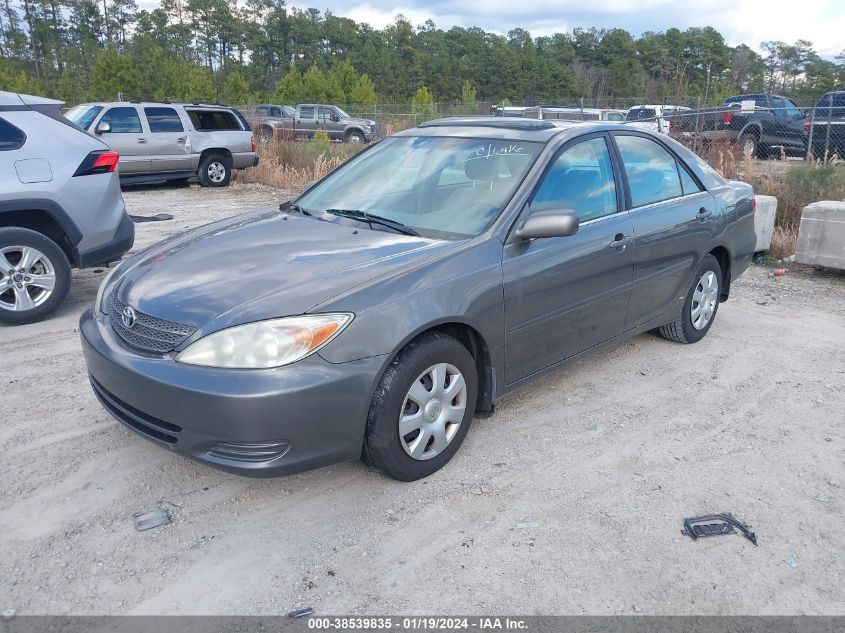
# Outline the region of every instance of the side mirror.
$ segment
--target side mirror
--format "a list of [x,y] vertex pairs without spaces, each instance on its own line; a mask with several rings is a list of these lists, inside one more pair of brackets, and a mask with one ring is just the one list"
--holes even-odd
[[523,240],[570,236],[577,233],[579,226],[579,217],[574,211],[566,209],[550,209],[532,213],[518,229],[516,233],[517,237]]
[[340,116],[336,114],[332,114],[330,118],[332,119],[330,120],[334,122],[338,122],[342,119],[341,118]]
[[97,126],[95,131],[99,134],[111,132],[111,127],[109,123],[101,121]]

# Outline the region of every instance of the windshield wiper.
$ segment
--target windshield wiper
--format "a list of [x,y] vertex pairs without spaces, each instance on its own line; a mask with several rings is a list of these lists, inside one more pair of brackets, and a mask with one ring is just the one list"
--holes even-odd
[[416,236],[420,235],[416,230],[400,222],[359,210],[341,209],[327,209],[324,213],[368,223],[372,227],[373,224],[381,225],[394,230],[399,233],[407,235]]
[[296,204],[292,204],[288,202],[280,205],[280,210],[284,212],[300,213],[301,215],[308,216],[314,215],[308,210],[303,208]]

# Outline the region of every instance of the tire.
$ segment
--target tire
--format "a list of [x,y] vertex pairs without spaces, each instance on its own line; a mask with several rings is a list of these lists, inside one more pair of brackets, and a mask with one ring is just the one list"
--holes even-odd
[[[412,481],[429,476],[444,466],[458,450],[468,432],[474,416],[478,381],[475,361],[467,349],[456,339],[440,333],[430,333],[408,344],[389,365],[374,393],[368,416],[361,459],[377,472],[401,481]],[[435,375],[444,377],[444,389],[438,390],[433,379]],[[404,430],[409,431],[401,438],[400,424],[402,419],[406,420]],[[463,389],[457,376],[463,377]],[[421,405],[416,399],[427,401]]]
[[261,126],[258,131],[257,136],[259,142],[264,143],[271,143],[274,139],[274,132],[272,127],[266,126]]
[[[687,344],[698,342],[706,335],[716,318],[723,279],[721,268],[717,259],[711,255],[707,255],[702,260],[694,276],[692,285],[682,306],[680,314],[676,320],[657,329],[662,337],[675,342]],[[715,287],[708,285],[707,281],[715,283]],[[696,309],[701,305],[706,306],[701,310]],[[698,317],[694,318],[694,309]],[[700,301],[703,295],[704,301]]]
[[364,135],[361,131],[353,129],[346,132],[344,138],[344,142],[349,143],[364,143],[365,139]]
[[761,158],[762,150],[758,137],[753,132],[746,132],[742,134],[738,140],[738,145],[743,153],[750,152],[751,157]]
[[[48,316],[60,307],[67,295],[71,281],[70,265],[65,254],[55,242],[38,232],[22,228],[0,228],[0,323],[18,325],[36,322]],[[25,256],[28,261],[22,261]]]
[[231,158],[221,154],[209,154],[200,161],[198,172],[198,177],[201,185],[207,187],[225,187],[229,185],[232,175],[232,162]]

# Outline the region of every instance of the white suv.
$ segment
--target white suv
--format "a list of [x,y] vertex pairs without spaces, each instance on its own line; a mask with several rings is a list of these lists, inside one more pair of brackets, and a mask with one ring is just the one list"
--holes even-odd
[[134,225],[126,213],[116,170],[118,154],[65,119],[59,110],[63,102],[32,96],[0,91],[0,323],[23,324],[44,318],[61,305],[70,287],[72,267],[89,267],[115,261],[131,248],[134,238]]
[[83,103],[68,111],[65,116],[71,121],[107,143],[110,148],[120,153],[119,171],[122,182],[144,182],[166,180],[185,180],[196,177],[203,186],[222,187],[229,185],[233,169],[244,169],[258,164],[254,137],[248,121],[237,109],[223,106],[202,104],[179,104],[148,102]]

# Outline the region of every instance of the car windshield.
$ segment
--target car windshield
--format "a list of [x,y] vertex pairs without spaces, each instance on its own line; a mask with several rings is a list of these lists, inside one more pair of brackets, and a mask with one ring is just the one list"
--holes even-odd
[[474,139],[447,137],[391,137],[348,162],[298,199],[296,204],[305,211],[336,221],[346,221],[325,213],[337,209],[361,211],[403,224],[426,236],[447,239],[458,239],[477,235],[484,231],[498,215],[536,158],[542,147],[540,143],[494,139]]
[[334,108],[339,115],[343,118],[348,118],[346,119],[352,118],[352,117],[339,107],[335,106],[334,107]]
[[635,108],[628,111],[626,118],[627,121],[638,121],[652,119],[656,118],[656,113],[655,109],[649,108]]
[[96,117],[103,108],[102,106],[79,105],[70,109],[65,115],[66,118],[84,130],[88,128]]

